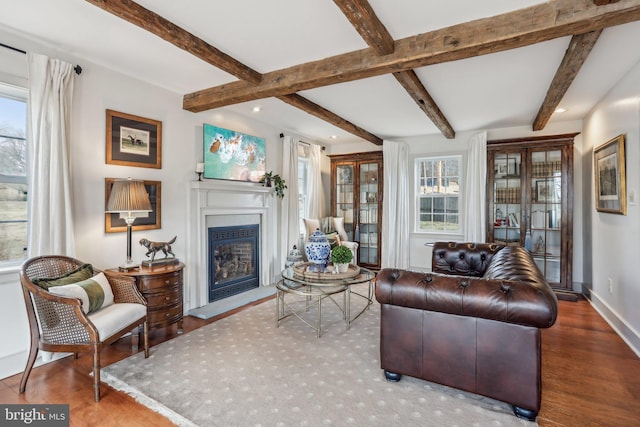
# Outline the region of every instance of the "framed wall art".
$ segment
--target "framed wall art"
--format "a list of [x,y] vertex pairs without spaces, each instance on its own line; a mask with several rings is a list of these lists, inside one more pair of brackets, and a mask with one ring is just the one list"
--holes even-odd
[[537,180],[536,183],[535,201],[539,203],[556,203],[561,201],[561,178],[550,178],[552,179]]
[[[144,180],[144,184],[148,194],[153,212],[149,212],[147,217],[137,217],[131,229],[135,231],[157,229],[161,229],[161,181],[150,181]],[[127,229],[125,220],[120,217],[118,213],[105,213],[105,233],[126,232]],[[105,211],[113,185],[116,178],[105,178]]]
[[106,109],[106,164],[153,168],[161,169],[162,137],[162,122]]
[[625,151],[625,139],[624,135],[620,135],[593,149],[594,151],[595,202],[597,211],[617,214],[626,215],[626,192]]
[[203,127],[204,169],[204,178],[257,182],[262,178],[265,173],[266,151],[265,138],[253,136],[204,123]]

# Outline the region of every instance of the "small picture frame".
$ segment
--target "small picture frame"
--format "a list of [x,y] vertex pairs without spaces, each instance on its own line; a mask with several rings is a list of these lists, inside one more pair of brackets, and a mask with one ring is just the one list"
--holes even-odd
[[518,177],[519,175],[517,168],[517,159],[514,157],[508,157],[506,158],[495,159],[494,164],[494,174],[495,178],[514,177]]
[[[137,217],[131,229],[135,231],[157,229],[161,229],[161,181],[150,181],[144,180],[144,184],[150,199],[152,210],[147,217]],[[118,213],[105,213],[105,233],[126,232],[127,228],[125,221],[120,217]],[[113,185],[116,178],[105,178],[105,211]]]
[[561,180],[558,178],[551,178],[553,179],[536,180],[536,191],[535,198],[536,202],[541,203],[557,203],[561,201]]
[[162,122],[111,110],[106,110],[106,164],[141,167],[161,169],[162,137]]
[[625,138],[624,134],[618,136],[593,149],[594,151],[595,202],[597,211],[617,214],[626,215],[626,201]]

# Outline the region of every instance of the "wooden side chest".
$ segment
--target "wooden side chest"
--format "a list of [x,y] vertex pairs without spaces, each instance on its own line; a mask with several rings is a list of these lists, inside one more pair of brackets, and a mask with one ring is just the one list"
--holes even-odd
[[137,287],[147,301],[147,319],[149,328],[167,327],[177,322],[178,333],[182,333],[183,327],[183,272],[184,264],[178,264],[148,268],[142,266],[138,269],[126,272],[119,272],[117,268],[108,271],[132,277],[136,280]]

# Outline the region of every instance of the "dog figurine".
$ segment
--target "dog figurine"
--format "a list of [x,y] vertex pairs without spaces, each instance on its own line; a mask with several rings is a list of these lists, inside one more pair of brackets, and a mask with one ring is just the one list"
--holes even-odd
[[170,254],[175,259],[175,255],[172,251],[171,246],[176,240],[177,236],[174,236],[170,241],[166,242],[153,242],[143,237],[139,242],[140,244],[148,249],[145,256],[149,257],[151,254],[151,262],[153,262],[155,257],[158,252],[162,251],[167,259]]

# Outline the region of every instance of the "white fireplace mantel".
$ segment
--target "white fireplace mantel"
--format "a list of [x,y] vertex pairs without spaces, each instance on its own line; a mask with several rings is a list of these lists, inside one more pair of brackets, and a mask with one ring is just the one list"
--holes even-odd
[[[273,189],[256,183],[218,180],[205,180],[190,182],[188,230],[187,277],[185,284],[185,308],[197,312],[206,312],[216,314],[235,308],[239,304],[245,304],[273,293],[274,284],[280,261],[277,255],[277,219]],[[208,261],[207,222],[217,217],[228,217],[239,218],[244,215],[253,218],[259,218],[260,226],[260,288],[208,304]]]

